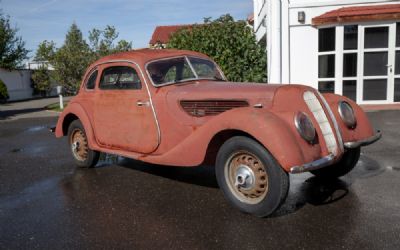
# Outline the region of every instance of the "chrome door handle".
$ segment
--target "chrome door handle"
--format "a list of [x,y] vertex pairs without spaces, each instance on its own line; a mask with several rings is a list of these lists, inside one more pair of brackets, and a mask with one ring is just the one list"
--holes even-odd
[[137,101],[137,106],[141,107],[144,106],[150,106],[150,102],[148,101]]

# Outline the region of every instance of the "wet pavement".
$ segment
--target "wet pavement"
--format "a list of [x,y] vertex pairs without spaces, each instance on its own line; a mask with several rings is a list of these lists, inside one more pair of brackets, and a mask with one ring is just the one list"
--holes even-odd
[[400,249],[400,116],[400,111],[381,111],[368,114],[375,125],[383,130],[384,136],[381,141],[363,150],[360,162],[352,172],[346,176],[329,182],[319,180],[310,174],[292,175],[289,196],[282,208],[270,218],[261,219],[241,213],[229,205],[218,188],[212,167],[206,166],[195,168],[170,168],[145,164],[133,160],[102,154],[102,160],[96,168],[84,170],[75,167],[65,138],[57,141],[47,128],[55,124],[56,118],[52,117],[0,121],[0,249],[63,249],[80,248],[99,249],[110,248],[149,249],[269,249],[291,248],[296,249]]

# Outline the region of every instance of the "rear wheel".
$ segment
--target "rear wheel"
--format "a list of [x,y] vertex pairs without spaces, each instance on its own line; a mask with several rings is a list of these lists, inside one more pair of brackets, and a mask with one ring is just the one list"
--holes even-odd
[[98,151],[90,150],[89,146],[85,130],[84,130],[83,126],[79,120],[74,120],[70,125],[68,131],[68,136],[70,148],[76,164],[80,167],[85,168],[94,167],[97,163],[100,155]]
[[224,194],[230,203],[242,211],[248,213],[261,217],[267,216],[274,212],[280,206],[287,196],[289,185],[289,179],[288,175],[275,160],[271,154],[261,145],[257,142],[249,138],[241,136],[237,136],[230,139],[223,144],[218,153],[216,164],[216,174],[218,183]]
[[360,155],[360,148],[356,148],[354,149],[350,149],[345,152],[340,161],[328,167],[312,171],[310,172],[316,176],[324,178],[335,178],[340,177],[350,172],[356,165],[359,159]]

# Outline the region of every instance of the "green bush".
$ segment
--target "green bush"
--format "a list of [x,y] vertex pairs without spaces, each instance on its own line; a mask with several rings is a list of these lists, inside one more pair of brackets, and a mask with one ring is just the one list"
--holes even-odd
[[194,25],[190,28],[180,30],[173,34],[167,46],[168,48],[185,49],[200,52],[208,55],[217,62],[227,77],[230,81],[245,82],[267,82],[267,73],[266,71],[267,59],[265,51],[257,42],[254,34],[251,28],[247,25],[245,21],[236,21],[228,13],[215,20],[211,20],[210,18],[206,18],[204,24]]
[[0,80],[0,102],[4,102],[8,100],[9,98],[7,87],[1,79]]

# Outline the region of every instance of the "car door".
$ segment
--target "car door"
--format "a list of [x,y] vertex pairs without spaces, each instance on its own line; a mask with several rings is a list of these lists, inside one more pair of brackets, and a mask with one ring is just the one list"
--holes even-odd
[[124,62],[107,64],[100,67],[101,75],[95,97],[94,112],[94,129],[98,143],[104,147],[142,153],[148,153],[152,152],[157,148],[159,140],[158,128],[155,115],[152,108],[149,95],[144,80],[140,74],[138,67],[134,64]]

